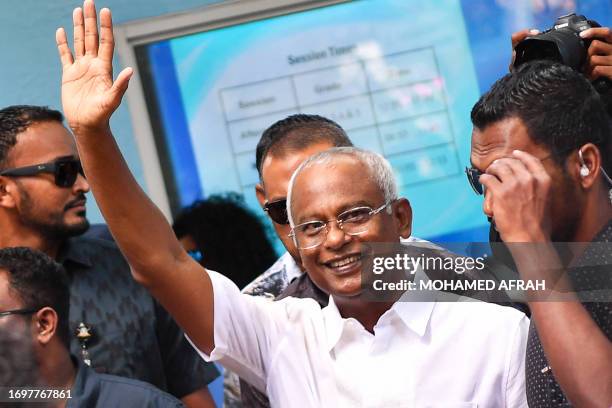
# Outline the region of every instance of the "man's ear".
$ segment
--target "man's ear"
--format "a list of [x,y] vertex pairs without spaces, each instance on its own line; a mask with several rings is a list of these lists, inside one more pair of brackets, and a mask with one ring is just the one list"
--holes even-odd
[[412,226],[412,211],[410,203],[407,199],[401,198],[397,200],[392,204],[394,209],[393,213],[398,226],[398,230],[401,237],[406,239],[411,236]]
[[262,209],[263,209],[266,200],[265,197],[265,191],[263,186],[261,183],[257,183],[255,187],[255,191],[257,199]]
[[50,307],[44,307],[38,311],[35,316],[37,320],[35,330],[36,341],[42,346],[49,344],[56,332],[58,324],[58,316],[55,310]]
[[15,208],[16,204],[15,194],[17,193],[17,187],[14,181],[7,177],[0,176],[0,207],[11,208]]
[[572,161],[572,167],[580,184],[583,189],[590,189],[600,178],[600,174],[602,162],[601,153],[597,146],[591,143],[587,143],[580,148],[577,154],[576,160]]

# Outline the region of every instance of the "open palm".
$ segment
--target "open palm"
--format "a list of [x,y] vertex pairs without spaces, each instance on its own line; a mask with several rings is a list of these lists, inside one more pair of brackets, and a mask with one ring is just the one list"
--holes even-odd
[[114,43],[111,14],[109,9],[100,10],[100,37],[98,37],[96,11],[93,1],[86,0],[82,9],[78,8],[73,11],[74,37],[74,58],[67,43],[66,33],[62,27],[56,31],[56,40],[62,65],[62,102],[64,113],[69,124],[75,132],[82,128],[93,129],[107,126],[111,115],[119,105],[128,85],[132,72],[131,68],[124,69],[113,83],[112,62]]

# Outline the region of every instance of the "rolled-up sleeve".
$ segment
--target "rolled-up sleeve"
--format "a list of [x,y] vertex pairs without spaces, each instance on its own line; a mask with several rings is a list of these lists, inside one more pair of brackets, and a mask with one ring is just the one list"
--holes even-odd
[[284,302],[277,302],[261,297],[253,297],[242,293],[234,283],[224,276],[213,271],[209,271],[214,293],[214,339],[215,347],[209,356],[195,347],[205,361],[218,361],[225,367],[234,372],[260,390],[265,392],[266,386],[267,366],[274,348],[278,341],[287,316]]

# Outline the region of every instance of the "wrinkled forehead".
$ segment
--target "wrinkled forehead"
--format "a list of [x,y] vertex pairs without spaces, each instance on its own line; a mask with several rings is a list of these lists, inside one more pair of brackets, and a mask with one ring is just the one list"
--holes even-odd
[[293,189],[293,193],[299,195],[306,191],[329,191],[335,188],[341,188],[348,185],[357,183],[361,178],[365,183],[368,173],[367,167],[356,158],[346,155],[335,155],[327,157],[323,160],[314,162],[307,163],[306,167],[299,169],[299,173],[295,175]]
[[493,123],[481,129],[477,128],[473,129],[471,141],[471,150],[470,159],[473,166],[482,170],[486,169],[491,162],[498,158],[511,156],[513,150],[521,150],[537,156],[549,153],[548,149],[535,143],[528,134],[528,130],[522,120],[516,117],[511,117]]
[[292,216],[296,222],[301,216],[336,215],[341,211],[356,205],[374,205],[383,200],[384,194],[371,176],[366,166],[354,157],[338,155],[332,157],[321,163],[312,163],[307,167],[303,169],[296,175],[291,193],[291,208]]

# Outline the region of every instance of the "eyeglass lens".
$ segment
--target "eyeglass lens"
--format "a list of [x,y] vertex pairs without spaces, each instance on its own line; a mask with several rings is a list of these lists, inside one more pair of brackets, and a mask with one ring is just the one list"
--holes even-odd
[[477,195],[482,195],[484,191],[483,185],[480,183],[479,178],[483,173],[479,170],[475,168],[466,167],[465,172],[469,183],[472,188]]
[[[335,221],[344,233],[351,235],[358,235],[367,231],[369,227],[369,222],[376,212],[368,207],[361,207],[349,210],[339,215]],[[321,221],[313,221],[298,226],[295,231],[295,235],[298,245],[302,249],[308,249],[313,248],[321,244],[325,239],[328,233],[328,223]]]
[[265,206],[266,211],[270,217],[274,222],[278,224],[285,225],[289,224],[288,216],[286,209],[286,200],[285,199],[267,203]]
[[73,186],[76,181],[78,173],[84,174],[80,162],[75,160],[60,162],[56,163],[55,181],[58,186],[65,187],[69,187]]

